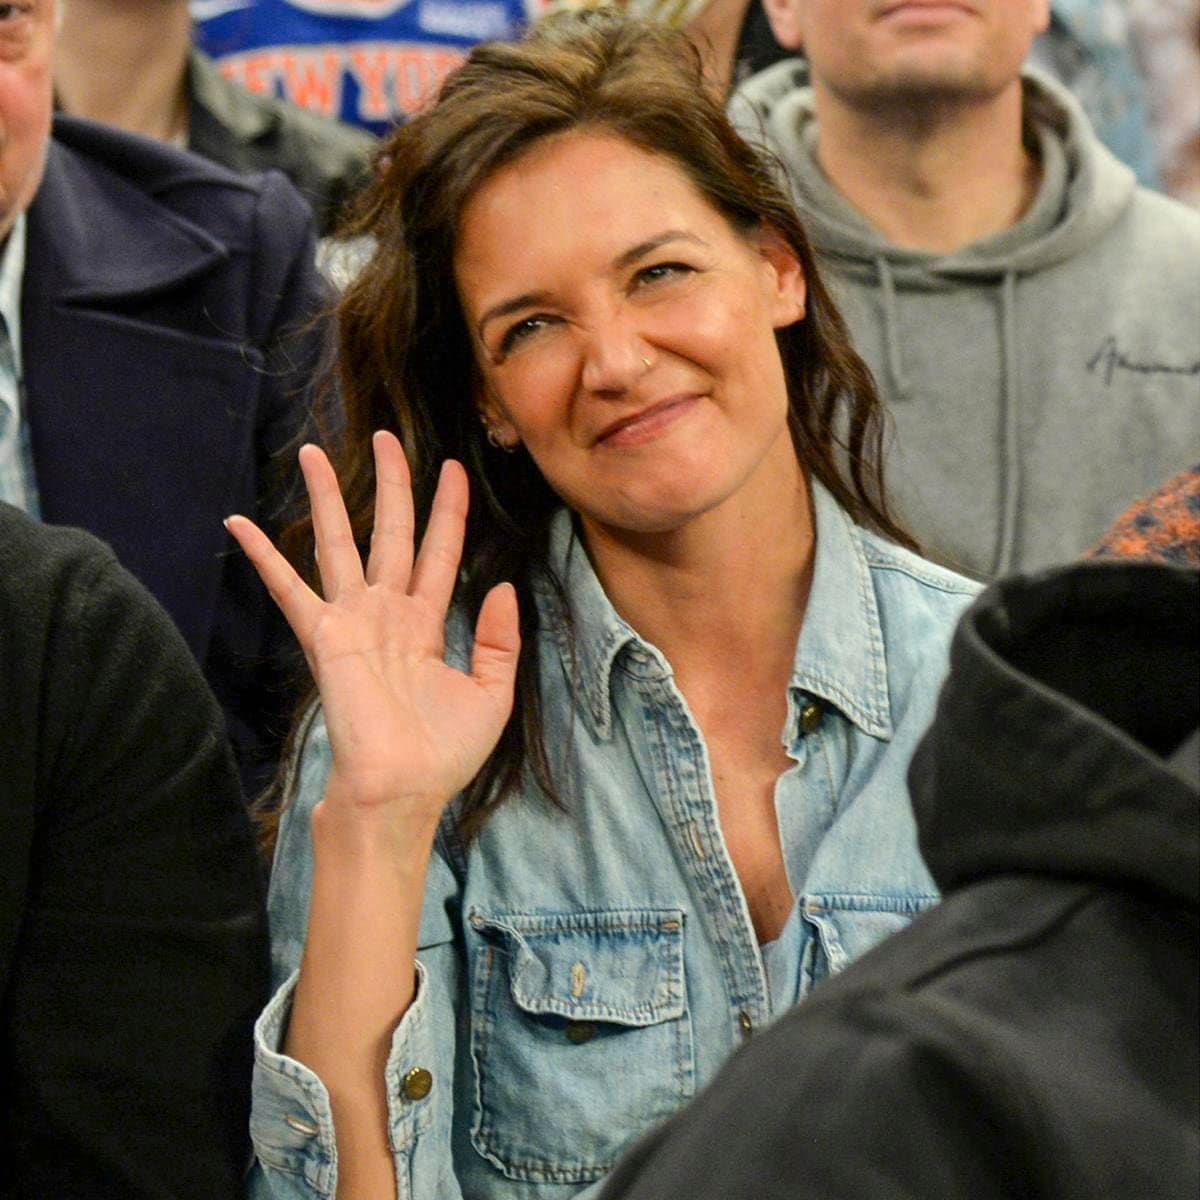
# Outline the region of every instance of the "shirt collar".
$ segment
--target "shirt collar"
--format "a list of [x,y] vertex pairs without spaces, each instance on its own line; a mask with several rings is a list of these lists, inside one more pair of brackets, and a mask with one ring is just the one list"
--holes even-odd
[[11,344],[17,379],[22,378],[20,310],[21,290],[26,254],[26,216],[23,211],[17,217],[0,254],[0,313],[6,325]]
[[[817,534],[813,581],[789,684],[790,688],[824,698],[872,737],[890,738],[892,727],[882,631],[874,588],[859,530],[819,481],[811,481]],[[569,511],[563,509],[553,518],[550,529],[548,563],[564,587],[569,618],[563,619],[561,602],[545,583],[538,588],[545,625],[558,644],[572,686],[596,735],[607,740],[612,732],[611,676],[619,658],[623,669],[646,678],[667,678],[672,670],[663,655],[619,616],[601,587]]]
[[542,614],[558,646],[572,689],[579,695],[582,708],[598,737],[611,738],[612,722],[610,682],[613,665],[624,648],[634,642],[640,649],[639,658],[657,657],[665,673],[670,669],[655,648],[642,641],[630,625],[619,616],[601,587],[569,509],[563,509],[554,515],[550,527],[548,565],[564,589],[567,613],[563,616],[561,599],[545,583],[538,588]]
[[790,681],[790,688],[824,698],[871,737],[890,738],[893,731],[882,628],[871,571],[863,546],[863,533],[831,495],[815,478],[811,487],[817,536],[813,578]]

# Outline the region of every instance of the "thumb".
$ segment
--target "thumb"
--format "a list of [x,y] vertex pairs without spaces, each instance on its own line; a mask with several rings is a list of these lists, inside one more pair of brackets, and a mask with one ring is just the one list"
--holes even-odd
[[494,586],[484,599],[476,625],[471,667],[472,677],[494,700],[503,705],[506,717],[511,710],[517,663],[520,647],[519,616],[515,588],[506,582]]

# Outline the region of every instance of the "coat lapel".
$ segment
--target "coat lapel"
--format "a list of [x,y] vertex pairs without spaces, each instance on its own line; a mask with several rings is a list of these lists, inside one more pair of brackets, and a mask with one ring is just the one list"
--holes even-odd
[[[253,431],[262,363],[259,352],[239,338],[221,336],[220,314],[245,300],[214,283],[232,250],[101,164],[52,141],[44,181],[29,211],[27,263],[22,293],[22,338],[32,446],[43,518],[49,523],[82,526],[111,543],[119,558],[170,611],[199,660],[204,661],[220,585],[225,538],[219,519],[254,493]],[[171,326],[155,323],[155,297],[170,292],[175,318]],[[195,299],[195,320],[181,328],[177,316],[180,295]]]

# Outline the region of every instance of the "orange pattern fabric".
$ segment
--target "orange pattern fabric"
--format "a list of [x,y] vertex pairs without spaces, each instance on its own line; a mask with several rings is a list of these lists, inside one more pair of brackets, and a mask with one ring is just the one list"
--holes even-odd
[[1087,557],[1139,559],[1200,568],[1200,464],[1180,472],[1151,494],[1132,505],[1114,524],[1100,541],[1088,551]]

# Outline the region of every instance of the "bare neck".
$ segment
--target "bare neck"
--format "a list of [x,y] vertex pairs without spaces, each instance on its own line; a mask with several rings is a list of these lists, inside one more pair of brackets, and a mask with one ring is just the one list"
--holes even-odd
[[64,6],[62,26],[57,39],[54,81],[58,103],[65,112],[105,122],[164,141],[184,138],[187,131],[186,69],[191,40],[191,22],[185,1],[178,0],[71,0]]
[[807,483],[798,467],[793,485],[780,490],[780,501],[767,519],[729,505],[694,520],[685,529],[669,534],[627,535],[588,525],[588,547],[598,575],[614,607],[640,634],[665,654],[690,701],[737,684],[762,688],[765,694],[780,695],[790,674],[811,583],[816,534]]
[[818,132],[817,160],[827,177],[854,207],[893,244],[910,249],[948,253],[1009,228],[1018,221],[1032,202],[1040,177],[1038,161],[1025,149],[1022,138],[1022,91],[1019,79],[991,100],[917,110],[905,105],[895,120],[882,120],[878,112],[856,109],[814,79]]

